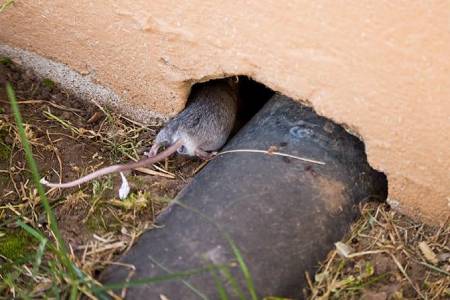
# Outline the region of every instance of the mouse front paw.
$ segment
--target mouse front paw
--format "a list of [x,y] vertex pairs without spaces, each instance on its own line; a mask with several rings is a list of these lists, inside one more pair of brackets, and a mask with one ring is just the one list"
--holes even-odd
[[216,157],[217,153],[216,151],[212,152],[208,152],[198,149],[197,149],[195,153],[197,157],[198,157],[204,160],[211,160],[215,155]]
[[160,147],[160,145],[158,144],[154,144],[150,149],[149,151],[144,152],[144,155],[148,157],[153,157],[157,154]]

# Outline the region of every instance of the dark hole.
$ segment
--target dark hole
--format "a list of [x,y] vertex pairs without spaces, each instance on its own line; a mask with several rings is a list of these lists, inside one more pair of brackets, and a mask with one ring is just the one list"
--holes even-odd
[[237,122],[238,123],[237,127],[239,128],[250,120],[264,105],[269,99],[273,96],[274,92],[263,84],[257,82],[246,76],[239,76],[239,96],[240,98]]

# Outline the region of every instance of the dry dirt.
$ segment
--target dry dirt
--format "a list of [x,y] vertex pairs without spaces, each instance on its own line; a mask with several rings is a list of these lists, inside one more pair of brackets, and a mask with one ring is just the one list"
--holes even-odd
[[[0,81],[2,86],[0,90],[0,196],[0,240],[17,233],[16,219],[21,218],[31,225],[48,230],[45,212],[39,204],[39,198],[31,180],[31,175],[27,170],[25,158],[15,126],[14,120],[4,87],[4,80],[10,81],[15,89],[27,133],[41,175],[50,181],[69,181],[100,167],[140,158],[150,145],[155,134],[160,129],[160,124],[147,125],[136,123],[109,112],[93,103],[91,104],[63,91],[53,81],[39,79],[31,71],[23,71],[19,65],[7,59],[2,59],[0,66]],[[126,250],[143,230],[151,226],[155,217],[167,203],[171,199],[187,184],[202,161],[176,157],[148,168],[158,173],[154,176],[136,172],[128,178],[133,191],[131,197],[125,201],[119,201],[117,192],[120,186],[120,175],[108,176],[83,185],[79,188],[74,188],[63,190],[47,189],[47,195],[56,215],[59,227],[65,240],[82,263],[91,263],[91,272],[98,273],[113,256]],[[106,250],[95,252],[103,245],[116,245]],[[0,263],[7,253],[0,248]]]
[[[369,300],[406,299],[450,299],[450,223],[446,222],[437,227],[427,225],[409,218],[394,211],[386,204],[368,203],[361,207],[361,218],[352,225],[351,232],[336,246],[336,250],[330,252],[327,259],[316,274],[309,274],[309,288],[303,292],[309,299],[365,299]],[[350,250],[348,256],[342,249]]]

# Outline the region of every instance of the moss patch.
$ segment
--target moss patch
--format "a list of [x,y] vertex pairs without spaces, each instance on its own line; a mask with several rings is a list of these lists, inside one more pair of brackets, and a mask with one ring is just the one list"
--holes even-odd
[[54,88],[55,84],[51,79],[46,78],[42,80],[42,84],[46,87],[51,90],[52,89]]
[[0,160],[8,160],[11,154],[11,150],[9,146],[3,143],[1,139],[0,140]]
[[21,230],[12,230],[14,231],[7,232],[4,236],[0,237],[0,255],[5,257],[14,262],[24,259],[29,253],[29,249],[32,244],[30,236],[25,232]]

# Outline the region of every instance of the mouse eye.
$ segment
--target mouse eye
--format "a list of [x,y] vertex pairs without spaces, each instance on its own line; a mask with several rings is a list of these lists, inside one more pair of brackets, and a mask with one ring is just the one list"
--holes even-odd
[[176,151],[181,154],[186,154],[186,147],[185,146],[182,146]]

